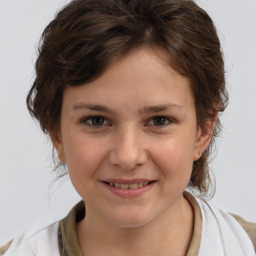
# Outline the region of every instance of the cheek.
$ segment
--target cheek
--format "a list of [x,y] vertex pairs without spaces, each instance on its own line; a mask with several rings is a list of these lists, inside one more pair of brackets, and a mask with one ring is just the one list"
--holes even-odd
[[85,182],[85,179],[91,178],[95,176],[96,171],[101,164],[104,159],[105,151],[103,146],[104,144],[98,142],[92,139],[88,138],[83,138],[71,138],[66,144],[65,151],[66,155],[67,165],[71,179],[75,181],[76,179],[78,183]]
[[181,137],[180,139],[171,139],[164,142],[158,143],[154,143],[154,150],[151,151],[152,158],[155,163],[158,167],[163,176],[164,180],[172,181],[172,186],[177,186],[182,185],[186,187],[191,175],[193,165],[193,161],[194,149],[192,143],[188,143],[191,141],[184,140],[184,142]]

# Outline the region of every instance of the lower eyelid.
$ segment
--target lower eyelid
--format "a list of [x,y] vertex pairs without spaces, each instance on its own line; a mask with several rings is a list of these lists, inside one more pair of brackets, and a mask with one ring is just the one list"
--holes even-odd
[[[91,127],[98,128],[108,126],[110,123],[105,117],[101,116],[89,116],[85,118],[82,118],[80,122],[82,124],[83,124],[87,125]],[[96,117],[105,119],[104,120],[102,125],[93,125],[92,122],[92,119]],[[91,121],[91,122],[89,122],[87,121]]]
[[[102,127],[111,126],[111,122],[106,118],[102,116],[90,116],[83,118],[78,122],[84,125],[86,125],[93,128],[98,128]],[[172,119],[164,116],[154,116],[156,117],[152,117],[149,121],[146,122],[146,126],[158,127],[159,128],[167,126],[176,122]],[[154,118],[159,118],[157,117],[164,118],[166,123],[161,125],[157,125],[153,123],[151,125],[150,123],[154,121]],[[104,119],[103,124],[99,125],[93,125],[92,123],[92,119],[96,117]]]
[[149,124],[149,123],[154,121],[154,118],[158,118],[159,117],[165,119],[166,123],[162,125],[158,125],[160,126],[153,124],[149,126],[162,127],[163,127],[169,124],[173,123],[175,122],[171,119],[167,117],[163,116],[156,116],[152,118],[146,123]]

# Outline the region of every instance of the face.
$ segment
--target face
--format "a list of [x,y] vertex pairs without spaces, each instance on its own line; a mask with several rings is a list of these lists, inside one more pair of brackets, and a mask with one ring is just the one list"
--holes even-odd
[[115,226],[122,227],[138,227],[155,220],[168,212],[175,212],[184,200],[182,195],[190,179],[193,161],[198,159],[201,152],[208,146],[209,138],[197,127],[195,108],[189,80],[176,72],[168,65],[161,50],[157,49],[146,48],[133,51],[115,60],[97,80],[83,86],[68,88],[64,93],[61,117],[61,132],[59,140],[54,142],[55,147],[62,162],[66,162],[73,185],[86,203],[86,214]]

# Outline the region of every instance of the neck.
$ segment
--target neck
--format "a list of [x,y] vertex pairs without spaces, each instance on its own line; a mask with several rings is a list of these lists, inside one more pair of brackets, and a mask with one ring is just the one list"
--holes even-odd
[[86,210],[86,218],[85,218],[77,224],[77,230],[78,240],[84,256],[97,255],[110,255],[114,256],[119,255],[145,255],[149,256],[162,255],[160,256],[171,255],[182,256],[186,255],[191,239],[193,228],[193,211],[189,203],[182,197],[178,205],[170,209],[166,210],[163,214],[152,221],[141,227],[131,228],[126,228],[116,227],[108,223],[103,221],[90,216],[90,208]]

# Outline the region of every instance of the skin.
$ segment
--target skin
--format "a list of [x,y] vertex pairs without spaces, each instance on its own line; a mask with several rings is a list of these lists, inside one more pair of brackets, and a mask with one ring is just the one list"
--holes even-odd
[[[189,79],[179,74],[171,68],[164,56],[164,52],[157,48],[140,48],[116,59],[99,78],[89,84],[77,87],[70,87],[65,89],[61,117],[61,131],[58,139],[52,139],[61,162],[66,162],[72,183],[86,204],[86,218],[77,224],[77,232],[79,243],[84,255],[185,255],[190,242],[193,228],[193,211],[189,203],[184,199],[183,194],[191,176],[193,161],[197,160],[210,142],[213,122],[205,132],[197,126],[196,113]],[[156,181],[149,190],[140,196],[133,198],[126,198],[118,196],[108,189],[102,182],[109,179],[121,179],[125,180],[140,179],[146,179]],[[101,116],[93,120],[91,116]]]

